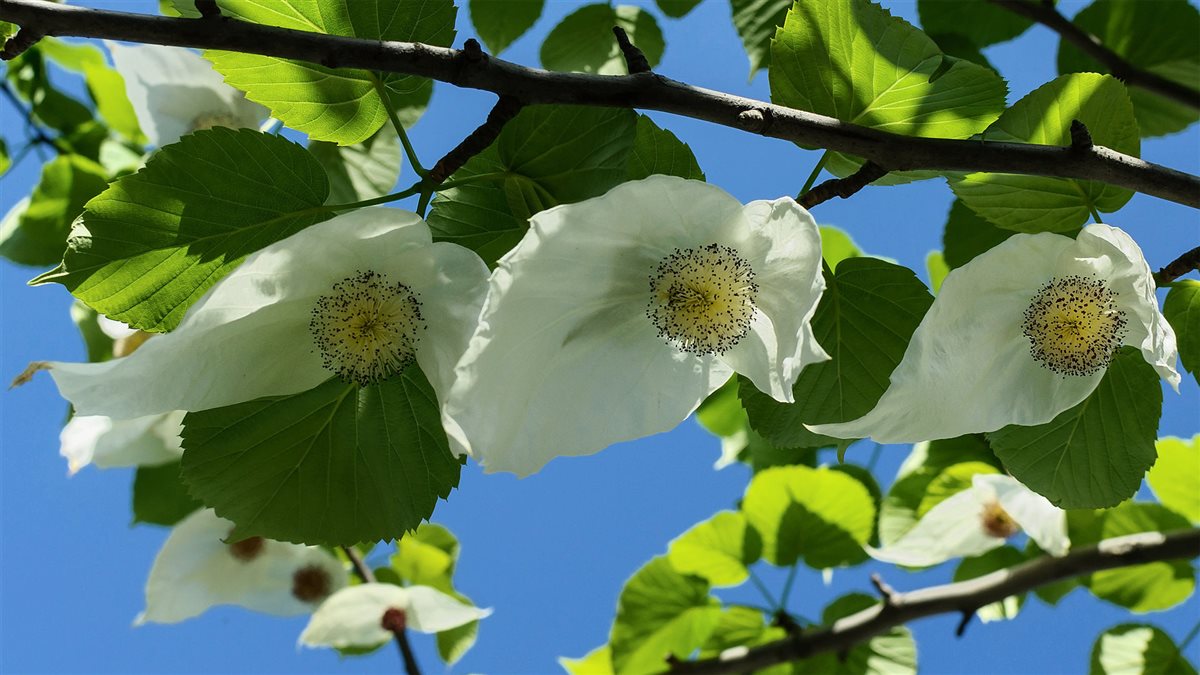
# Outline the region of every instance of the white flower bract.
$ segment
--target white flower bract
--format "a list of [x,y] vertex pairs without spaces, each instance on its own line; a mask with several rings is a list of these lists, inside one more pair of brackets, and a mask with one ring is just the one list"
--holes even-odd
[[[415,214],[388,207],[355,211],[312,226],[256,252],[214,286],[192,306],[176,329],[148,341],[128,357],[97,363],[50,363],[50,372],[64,397],[74,403],[77,413],[125,419],[177,410],[198,411],[274,395],[288,395],[306,391],[337,375],[354,381],[354,364],[334,363],[317,338],[313,322],[320,302],[358,303],[360,299],[337,293],[336,285],[368,272],[404,288],[419,300],[423,324],[415,345],[404,344],[442,401],[474,326],[486,287],[487,268],[473,252],[451,243],[433,243],[427,225]],[[334,318],[366,331],[379,316],[389,315],[387,304],[364,303],[359,314],[343,313]]]
[[238,542],[224,542],[234,527],[233,523],[220,518],[210,509],[200,509],[174,527],[155,559],[146,586],[146,608],[135,622],[175,623],[201,614],[210,607],[227,604],[240,606],[255,611],[284,616],[311,613],[322,601],[348,584],[348,575],[338,559],[319,547],[285,543],[256,537]]
[[73,416],[60,432],[60,454],[68,460],[69,473],[73,475],[91,463],[101,468],[160,465],[179,459],[183,452],[180,438],[181,424],[184,414],[181,410],[168,413],[151,415],[131,419],[115,420],[106,416]]
[[1017,234],[947,276],[932,307],[917,328],[900,364],[892,374],[890,386],[873,410],[855,421],[807,426],[814,432],[841,438],[869,438],[882,443],[906,443],[955,437],[970,433],[994,431],[1011,424],[1029,426],[1043,424],[1085,399],[1098,385],[1113,354],[1122,344],[1138,348],[1163,379],[1179,390],[1175,334],[1158,308],[1152,274],[1138,245],[1124,232],[1106,224],[1091,224],[1074,239],[1053,233]]
[[603,196],[537,213],[522,241],[502,259],[493,274],[479,325],[455,373],[456,379],[443,413],[446,429],[488,470],[530,475],[555,456],[592,454],[614,443],[665,431],[682,421],[736,370],[777,400],[790,401],[795,380],[803,366],[829,358],[814,339],[809,322],[823,290],[819,231],[810,214],[789,198],[742,204],[714,185],[665,176],[654,176],[618,186]]
[[258,128],[270,112],[264,107],[246,99],[243,93],[225,83],[221,75],[201,56],[187,49],[154,45],[127,46],[112,42],[106,42],[115,67],[125,81],[126,93],[143,132],[152,145],[160,147],[177,141],[186,133],[215,126],[238,128]]
[[383,627],[383,616],[389,610],[397,610],[404,613],[405,628],[425,633],[439,633],[489,616],[491,611],[466,604],[434,588],[419,585],[404,587],[383,583],[366,583],[342,589],[326,600],[314,614],[299,638],[300,644],[311,647],[332,647],[339,648],[376,646],[391,639],[392,633]]
[[1022,530],[1043,550],[1055,556],[1065,555],[1070,544],[1067,534],[1066,512],[1056,507],[1009,476],[998,474],[978,474],[972,478],[972,487],[952,495],[931,508],[910,530],[889,545],[879,549],[867,547],[868,554],[875,559],[900,565],[918,567],[935,565],[953,558],[979,555],[1004,544],[1007,538]]

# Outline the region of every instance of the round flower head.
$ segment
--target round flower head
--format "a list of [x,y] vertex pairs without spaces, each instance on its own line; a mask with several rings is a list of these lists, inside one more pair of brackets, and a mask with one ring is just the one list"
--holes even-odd
[[348,583],[347,573],[338,559],[321,548],[281,542],[255,537],[239,541],[227,541],[234,524],[220,518],[210,509],[200,509],[176,525],[156,557],[146,585],[146,608],[135,622],[175,623],[199,615],[211,607],[224,604],[238,605],[256,611],[283,616],[310,613],[323,601]]
[[392,628],[405,628],[425,633],[437,633],[455,628],[489,616],[492,610],[476,608],[428,586],[403,587],[384,583],[366,583],[342,589],[326,600],[313,615],[299,638],[300,644],[311,647],[333,647],[342,649],[352,647],[374,647],[392,639]]
[[74,404],[79,414],[130,418],[175,410],[198,411],[274,395],[287,395],[306,391],[335,376],[364,385],[387,378],[415,360],[441,400],[448,389],[456,361],[465,348],[486,291],[487,268],[475,254],[454,244],[432,242],[429,227],[415,214],[395,209],[373,208],[349,213],[309,227],[252,255],[195,302],[175,331],[150,339],[128,357],[90,364],[52,362],[48,365],[61,393]]
[[115,420],[106,416],[73,416],[60,432],[60,454],[68,460],[69,471],[72,475],[91,463],[101,468],[160,465],[179,459],[183,452],[180,438],[181,424],[184,414],[181,410],[168,413],[151,415],[131,419]]
[[979,555],[1004,544],[1007,539],[1024,530],[1043,550],[1055,556],[1065,555],[1070,543],[1067,534],[1066,513],[1006,474],[980,474],[973,477],[972,486],[942,501],[929,510],[911,529],[894,542],[880,549],[868,547],[867,551],[874,559],[906,566],[921,567],[934,565],[953,558]]
[[529,475],[557,455],[587,455],[618,442],[668,430],[683,420],[736,370],[779,401],[791,401],[794,382],[803,366],[829,358],[814,339],[809,322],[823,289],[818,228],[809,214],[789,198],[743,205],[716,186],[672,177],[656,176],[619,186],[603,196],[535,214],[528,232],[493,273],[480,323],[456,371],[456,380],[444,409],[445,427],[488,470]]
[[917,328],[900,364],[891,376],[891,385],[873,410],[855,421],[808,426],[817,433],[842,438],[869,437],[880,443],[904,443],[955,437],[969,433],[994,431],[1010,424],[1029,426],[1045,423],[1082,401],[1096,388],[1116,350],[1123,345],[1135,346],[1164,379],[1177,389],[1180,377],[1175,369],[1177,340],[1158,307],[1151,272],[1137,244],[1123,231],[1101,223],[1086,226],[1075,240],[1053,233],[1017,234],[947,276],[932,307]]
[[116,69],[125,81],[127,95],[142,130],[152,145],[160,147],[178,141],[180,137],[193,131],[219,126],[237,128],[257,128],[268,117],[269,111],[262,106],[246,99],[243,93],[228,85],[206,60],[194,52],[181,48],[152,45],[124,46],[114,42],[107,42]]

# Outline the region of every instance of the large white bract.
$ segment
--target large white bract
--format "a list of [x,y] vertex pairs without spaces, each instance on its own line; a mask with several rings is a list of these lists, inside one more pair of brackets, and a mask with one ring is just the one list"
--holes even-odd
[[494,270],[479,325],[455,373],[456,379],[445,408],[445,427],[487,470],[529,475],[558,455],[589,455],[614,443],[665,431],[683,421],[705,398],[737,371],[779,401],[790,401],[795,380],[803,366],[829,358],[813,338],[810,320],[823,290],[819,229],[810,215],[790,198],[742,204],[718,187],[663,175],[620,185],[603,196],[535,214],[528,233]]
[[844,423],[808,425],[814,432],[840,438],[869,438],[882,443],[909,443],[998,430],[1006,425],[1041,425],[1085,399],[1098,385],[1116,349],[1123,345],[1135,346],[1164,379],[1178,390],[1176,339],[1172,329],[1158,309],[1151,271],[1136,243],[1123,231],[1101,223],[1086,226],[1075,239],[1052,233],[1018,234],[948,274],[932,307],[917,328],[900,364],[891,375],[891,384],[874,409],[861,418]]
[[[371,208],[353,212],[313,225],[250,256],[192,306],[176,330],[149,340],[128,357],[97,363],[50,363],[50,372],[64,397],[73,403],[78,414],[126,419],[176,410],[199,411],[274,395],[288,395],[306,391],[335,376],[362,384],[394,374],[393,368],[379,368],[368,359],[351,360],[375,349],[395,349],[387,357],[391,366],[400,367],[415,359],[441,400],[449,389],[455,363],[465,349],[483,300],[488,269],[474,253],[450,243],[433,243],[427,225],[415,213],[389,208]],[[420,307],[421,326],[398,325],[412,319],[407,304],[395,306],[393,297],[415,297]],[[365,288],[352,282],[365,276],[381,284]]]
[[392,632],[383,627],[385,614],[391,610],[401,613],[398,619],[404,628],[424,633],[437,633],[452,629],[489,616],[493,610],[474,607],[431,587],[418,585],[405,587],[382,583],[365,583],[342,589],[326,600],[314,614],[299,638],[300,644],[310,647],[374,647],[392,639]]
[[216,126],[236,128],[258,128],[270,113],[266,108],[245,98],[244,94],[225,83],[221,75],[201,56],[187,49],[154,45],[126,46],[113,42],[106,42],[115,67],[125,81],[127,95],[142,130],[152,145],[160,147],[177,141],[187,133]]
[[284,616],[310,613],[323,601],[348,584],[348,575],[339,559],[319,547],[279,542],[259,537],[226,542],[235,525],[217,516],[211,509],[202,509],[189,516],[174,527],[156,558],[146,585],[146,608],[135,622],[175,623],[199,615],[211,607],[226,604],[236,605],[255,611]]

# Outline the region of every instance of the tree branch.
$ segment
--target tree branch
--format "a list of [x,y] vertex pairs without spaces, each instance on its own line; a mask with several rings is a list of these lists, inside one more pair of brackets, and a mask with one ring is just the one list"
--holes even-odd
[[[393,633],[402,657],[407,675],[422,675],[407,637],[403,615],[395,610],[388,610],[380,622]],[[342,546],[342,550],[349,559],[356,574],[363,583],[376,583],[375,576],[358,551],[352,546]]]
[[1149,532],[1110,539],[1072,551],[1064,557],[1047,556],[970,580],[901,593],[877,582],[884,602],[839,620],[832,625],[805,631],[796,636],[750,649],[731,650],[722,658],[676,663],[669,671],[673,673],[744,673],[809,657],[822,652],[843,651],[874,636],[919,618],[944,613],[960,613],[963,618],[958,629],[964,628],[978,608],[1053,582],[1109,569],[1153,562],[1200,556],[1200,528],[1169,533]]
[[1192,271],[1200,271],[1200,246],[1186,252],[1164,267],[1153,274],[1156,285],[1161,286],[1174,281],[1180,277]]
[[999,172],[1094,180],[1200,208],[1200,178],[1098,146],[1087,149],[973,140],[955,140],[902,136],[843,122],[836,119],[684,84],[650,72],[621,76],[603,76],[542,71],[493,58],[470,60],[459,50],[410,43],[373,41],[262,26],[222,17],[183,19],[94,10],[31,0],[0,0],[0,18],[48,35],[99,38],[177,46],[236,51],[318,63],[328,67],[351,67],[429,77],[461,87],[485,90],[515,98],[525,104],[553,103],[647,109],[672,113],[814,147],[820,147],[865,158],[887,172],[914,170]]
[[1078,27],[1059,12],[1052,3],[1022,0],[988,0],[993,3],[1011,12],[1025,17],[1046,26],[1060,35],[1063,40],[1072,44],[1106,68],[1115,76],[1127,83],[1193,108],[1200,110],[1200,91],[1135,66],[1107,47],[1096,37]]

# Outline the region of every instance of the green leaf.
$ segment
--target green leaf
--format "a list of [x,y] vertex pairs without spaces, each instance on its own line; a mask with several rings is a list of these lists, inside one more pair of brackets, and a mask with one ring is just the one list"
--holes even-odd
[[928,34],[956,34],[978,48],[1010,40],[1020,35],[1033,24],[1031,20],[985,0],[918,0],[917,9],[922,27]]
[[[1194,38],[1200,33],[1200,12],[1186,0],[1157,0],[1153,2],[1119,2],[1112,0],[1096,0],[1074,16],[1073,22],[1132,65],[1200,91],[1200,54]],[[1200,113],[1196,109],[1168,99],[1139,87],[1129,87],[1129,94],[1142,136],[1156,136],[1178,132],[1200,119]],[[1108,73],[1108,69],[1066,41],[1060,41],[1058,56],[1059,73],[1084,72]]]
[[668,668],[667,656],[672,654],[679,658],[685,658],[704,643],[717,625],[721,612],[719,602],[708,593],[708,584],[699,577],[681,574],[673,568],[665,555],[653,559],[635,573],[626,583],[621,592],[609,642],[614,671],[618,673],[644,673],[663,672]]
[[964,36],[958,33],[936,33],[926,30],[927,34],[934,40],[945,55],[961,59],[998,71],[982,53],[977,46]]
[[43,167],[41,178],[29,199],[27,206],[14,218],[6,220],[0,230],[0,255],[18,264],[43,266],[55,264],[61,260],[73,222],[80,214],[88,201],[108,187],[105,168],[79,155],[59,155]]
[[479,36],[487,47],[493,54],[498,55],[509,45],[528,31],[536,22],[543,10],[544,0],[470,0],[469,5],[471,20]]
[[1108,629],[1099,636],[1092,649],[1088,675],[1196,675],[1196,670],[1169,636],[1159,628],[1146,624],[1125,623]]
[[673,18],[681,18],[685,16],[699,4],[700,0],[656,0],[657,7],[666,15]]
[[47,67],[40,48],[35,45],[7,63],[7,77],[20,97],[31,105],[33,115],[36,121],[65,134],[71,132],[80,126],[92,121],[93,117],[92,110],[74,98],[63,93],[50,84],[47,74]]
[[931,251],[926,258],[926,267],[930,282],[930,287],[934,293],[938,292],[942,283],[949,272],[950,268],[945,261],[943,254],[939,251]]
[[654,174],[672,175],[695,180],[705,180],[705,176],[689,146],[678,139],[671,131],[660,128],[646,115],[638,115],[634,145],[628,161],[628,180],[638,180]]
[[1156,442],[1157,460],[1147,475],[1147,481],[1156,496],[1163,505],[1195,523],[1200,524],[1200,433],[1188,440],[1170,437],[1160,439]]
[[11,159],[6,141],[2,138],[0,138],[0,176],[3,176],[8,171],[11,166]]
[[758,532],[746,522],[745,516],[739,512],[721,511],[708,520],[697,524],[669,544],[668,559],[676,571],[705,578],[713,587],[735,586],[744,582],[749,576],[748,566],[758,560],[761,554],[762,542]]
[[450,451],[441,423],[435,396],[423,373],[415,365],[381,383],[362,388],[333,379],[313,389],[296,395],[269,397],[185,416],[183,475],[193,494],[237,525],[233,538],[259,535],[278,540],[327,545],[342,545],[400,537],[432,514],[437,498],[445,498],[458,483],[461,464]]
[[[863,643],[858,644],[845,653],[827,652],[795,663],[794,673],[820,673],[824,675],[915,675],[917,671],[917,654],[916,645],[911,633],[906,627],[898,626]],[[878,599],[860,593],[851,593],[835,600],[823,611],[822,624],[830,627],[838,620],[878,604]]]
[[607,75],[627,75],[627,67],[612,30],[615,25],[624,29],[632,43],[641,50],[652,68],[658,64],[666,47],[663,37],[654,16],[636,7],[625,5],[594,4],[584,6],[566,17],[549,32],[542,45],[540,55],[542,66],[549,70]]
[[1189,280],[1180,280],[1168,291],[1163,308],[1163,314],[1174,330],[1177,336],[1180,361],[1185,370],[1191,373],[1196,380],[1200,383],[1200,282]]
[[792,0],[730,0],[733,24],[742,41],[750,63],[750,78],[753,78],[757,71],[768,66],[770,61],[771,43],[778,27],[783,25],[789,9],[793,6]]
[[1013,231],[996,227],[970,209],[959,199],[955,199],[949,211],[943,236],[944,260],[949,269],[955,269],[964,265],[983,253],[1001,243],[1014,234]]
[[58,282],[94,309],[137,328],[159,332],[175,327],[189,306],[248,254],[333,215],[322,206],[330,188],[322,168],[304,148],[278,136],[247,130],[216,128],[187,135],[179,142],[160,149],[138,173],[120,178],[86,205],[81,226],[72,231],[61,266],[36,278],[32,283]]
[[591,651],[580,659],[572,659],[565,657],[560,657],[558,661],[561,667],[568,673],[572,675],[613,675],[611,648],[606,644]]
[[[436,638],[436,644],[439,656],[446,665],[452,665],[461,659],[477,640],[480,621],[476,620],[463,625],[437,633]],[[474,606],[473,602],[466,596],[451,589],[447,593],[466,605]]]
[[1156,457],[1154,445],[1162,403],[1162,395],[1158,375],[1135,348],[1123,347],[1113,360],[1097,387],[1083,402],[1061,413],[1048,423],[1029,427],[1011,425],[988,435],[989,443],[1010,474],[1055,505],[1065,509],[1110,507],[1133,496]]
[[458,553],[458,544],[456,538],[442,526],[423,522],[418,529],[403,536],[397,543],[397,551],[391,558],[391,568],[408,584],[430,586],[447,593],[453,592],[452,576]]
[[[1164,610],[1183,602],[1191,595],[1195,587],[1195,571],[1189,560],[1182,559],[1145,564],[1097,572],[1086,578],[1084,583],[1096,597],[1137,612]],[[1128,502],[1103,513],[1097,540],[1112,538],[1135,533],[1189,529],[1189,523],[1185,518],[1159,504]],[[1076,543],[1073,538],[1072,545],[1077,546],[1088,541]]]
[[[771,45],[771,66],[769,72],[772,102],[892,133],[945,138],[966,138],[979,132],[996,119],[1004,108],[1007,84],[991,69],[963,60],[945,57],[935,42],[919,30],[868,0],[828,0],[816,3],[796,3]],[[827,169],[841,176],[856,169],[862,162],[829,162]]]
[[916,510],[916,518],[921,518],[941,502],[964,490],[972,488],[973,482],[973,476],[981,474],[992,474],[1000,472],[992,464],[981,461],[968,461],[954,464],[942,469],[927,486],[924,494]]
[[804,466],[768,468],[755,475],[746,491],[741,508],[748,521],[760,534],[763,545],[763,558],[778,566],[791,566],[802,556],[807,565],[819,569],[860,563],[867,558],[861,546],[868,542],[874,529],[875,505],[868,488],[850,475],[824,468],[815,469]]
[[[982,140],[1061,146],[1070,145],[1070,124],[1077,119],[1086,125],[1095,143],[1136,157],[1140,150],[1137,124],[1124,85],[1114,78],[1090,73],[1061,76],[1031,92],[1008,109],[983,133]],[[1089,218],[1091,209],[1108,213],[1119,209],[1133,196],[1131,191],[1092,181],[1008,174],[972,173],[963,175],[951,175],[947,179],[956,195],[975,212],[999,227],[1021,232],[1066,232],[1081,227]]]
[[777,447],[818,447],[822,438],[806,429],[803,424],[841,422],[857,419],[872,409],[889,385],[889,377],[902,358],[912,334],[932,303],[932,297],[910,269],[875,258],[847,258],[838,265],[836,273],[824,272],[827,286],[812,320],[813,331],[818,342],[833,359],[804,368],[793,388],[796,403],[779,403],[745,381],[739,391],[753,429]]
[[134,523],[147,523],[165,526],[173,526],[191,513],[203,506],[200,501],[190,495],[180,476],[181,466],[179,461],[157,466],[141,466],[137,468],[132,489],[132,506]]
[[[423,78],[349,68],[330,68],[312,63],[211,49],[205,53],[228,83],[245,92],[248,98],[269,108],[273,115],[289,127],[308,134],[311,139],[334,142],[343,145],[359,143],[373,135],[387,120],[387,106],[402,107],[401,100],[421,95],[431,85]],[[456,10],[452,0],[357,0],[330,4],[321,0],[218,0],[223,14],[235,19],[292,29],[373,40],[414,42],[447,47],[454,41]],[[377,84],[387,93],[387,101],[378,93]]]
[[738,646],[756,644],[769,629],[765,624],[762,610],[749,607],[735,605],[723,608],[717,626],[701,649],[702,658],[706,653],[718,654],[727,649]]
[[360,144],[344,146],[322,141],[311,142],[308,149],[325,171],[330,182],[327,204],[346,204],[382,196],[392,191],[400,175],[403,155],[399,140],[393,129],[385,127]]
[[821,225],[819,228],[821,240],[822,256],[825,263],[830,269],[835,269],[842,260],[853,257],[860,257],[865,255],[857,244],[846,231],[832,226]]
[[[1026,556],[1012,546],[1003,546],[974,557],[963,559],[953,573],[953,581],[958,582],[976,578],[998,570],[1005,569],[1026,562]],[[1026,594],[1022,593],[981,607],[976,610],[976,615],[985,623],[1015,618],[1024,603]]]
[[598,196],[627,178],[629,155],[635,141],[636,115],[631,110],[572,106],[542,105],[526,107],[504,128],[496,142],[468,161],[450,180],[461,180],[494,173],[497,180],[484,180],[440,192],[427,219],[436,239],[451,241],[475,251],[491,266],[521,239],[526,229],[528,217],[545,208]]
[[88,63],[84,68],[85,79],[91,96],[95,102],[97,111],[110,128],[118,132],[130,142],[141,145],[148,142],[141,131],[134,109],[127,96],[124,80],[121,74],[103,63],[96,65]]

